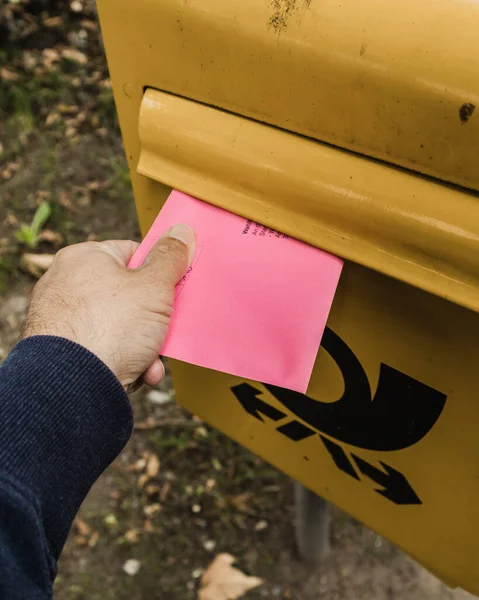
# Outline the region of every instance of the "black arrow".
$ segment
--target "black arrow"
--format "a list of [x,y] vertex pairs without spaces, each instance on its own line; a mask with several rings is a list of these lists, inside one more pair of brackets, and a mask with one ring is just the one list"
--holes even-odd
[[251,415],[264,423],[261,413],[273,421],[277,421],[287,416],[286,414],[256,397],[263,392],[246,383],[242,383],[230,389],[246,411]]
[[357,466],[362,473],[384,488],[374,490],[394,503],[400,505],[415,505],[422,504],[422,502],[404,475],[390,466],[380,461],[381,466],[385,469],[385,472],[372,465],[354,454],[351,454]]
[[326,328],[322,342],[324,348],[337,364],[343,376],[344,382],[344,392],[342,397],[335,402],[321,402],[300,393],[270,385],[265,385],[272,395],[294,414],[315,429],[340,441],[365,449],[387,451],[403,449],[415,444],[426,435],[437,421],[445,405],[446,395],[385,364],[381,364],[377,388],[373,399],[367,375],[351,349],[331,329]]
[[348,458],[343,448],[337,444],[321,435],[318,437],[320,437],[325,447],[329,453],[335,464],[337,468],[357,480],[360,480],[360,478],[356,472],[353,465]]

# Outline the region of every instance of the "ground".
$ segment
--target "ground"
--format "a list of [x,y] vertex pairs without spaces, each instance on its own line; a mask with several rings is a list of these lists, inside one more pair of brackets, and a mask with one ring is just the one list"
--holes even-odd
[[[450,590],[388,542],[339,511],[334,510],[331,553],[319,567],[304,566],[295,555],[293,485],[287,477],[176,405],[171,381],[167,378],[158,389],[139,391],[133,399],[136,422],[134,436],[123,453],[94,486],[75,523],[61,559],[55,587],[56,600],[186,600],[196,598],[202,572],[218,552],[232,553],[243,571],[264,578],[264,585],[248,593],[248,598],[288,598],[298,600],[464,600],[472,597],[464,592]],[[7,217],[0,225],[0,359],[4,358],[20,335],[29,295],[35,279],[22,261],[25,251],[50,254],[63,245],[89,239],[140,238],[109,82],[94,15],[90,2],[55,2],[22,0],[4,5],[0,12],[0,34],[7,23],[14,50],[0,51],[0,212]],[[23,222],[29,225],[38,206],[46,201],[53,212],[31,250],[14,237]],[[129,576],[122,567],[129,559],[137,560],[138,573]]]

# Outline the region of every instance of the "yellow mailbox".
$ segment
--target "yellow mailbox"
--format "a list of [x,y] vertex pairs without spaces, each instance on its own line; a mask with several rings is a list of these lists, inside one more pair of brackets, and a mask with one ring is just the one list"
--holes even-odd
[[173,187],[341,256],[346,262],[308,392],[304,395],[180,363],[172,365],[178,400],[186,407],[391,540],[449,583],[479,594],[479,316],[479,124],[479,4],[474,0],[362,0],[137,0],[97,0],[103,35],[142,230],[146,232]]

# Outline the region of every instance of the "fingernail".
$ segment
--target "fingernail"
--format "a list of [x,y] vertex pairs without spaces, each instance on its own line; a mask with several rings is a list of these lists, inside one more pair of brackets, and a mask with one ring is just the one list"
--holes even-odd
[[188,266],[191,266],[194,257],[196,246],[196,242],[194,230],[188,225],[184,224],[177,224],[168,229],[165,233],[165,237],[173,238],[185,244],[188,248]]

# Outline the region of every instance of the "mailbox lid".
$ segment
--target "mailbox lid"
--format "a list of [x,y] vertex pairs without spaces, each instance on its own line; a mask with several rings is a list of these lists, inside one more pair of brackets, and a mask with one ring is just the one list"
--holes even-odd
[[[479,203],[474,195],[327,145],[189,100],[149,88],[143,97],[139,119],[139,156],[136,170],[140,177],[165,184],[252,219],[323,249],[479,312]],[[146,191],[136,199],[153,198],[152,192]]]
[[477,31],[479,4],[473,0],[402,0],[344,0],[263,0],[143,0],[133,3],[126,0],[99,0],[98,4],[115,91],[132,96],[148,86],[196,100],[291,131],[475,190],[479,189],[479,109],[479,38]]

